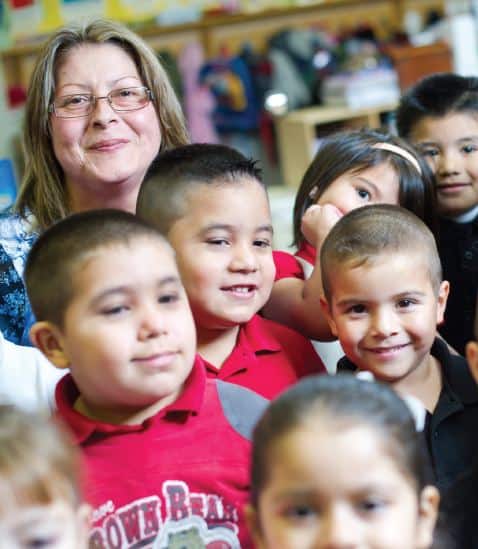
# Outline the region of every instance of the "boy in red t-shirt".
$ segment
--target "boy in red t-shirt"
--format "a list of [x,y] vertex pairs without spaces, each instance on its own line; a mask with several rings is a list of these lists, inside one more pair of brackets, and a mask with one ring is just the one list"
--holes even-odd
[[222,145],[197,144],[180,147],[163,153],[157,159],[140,191],[137,207],[137,215],[155,225],[169,240],[175,251],[181,276],[191,305],[198,337],[198,352],[206,362],[208,375],[245,386],[268,398],[272,398],[303,376],[324,371],[323,364],[308,340],[298,332],[256,315],[270,297],[275,271],[272,253],[272,228],[268,198],[257,166],[237,151]]
[[37,321],[31,329],[32,342],[58,367],[71,369],[57,386],[56,397],[58,412],[83,450],[87,475],[85,490],[86,501],[94,507],[89,547],[98,548],[181,545],[186,539],[199,548],[214,542],[225,548],[251,547],[244,525],[242,507],[248,497],[249,484],[248,473],[251,430],[265,403],[264,399],[242,387],[206,378],[204,363],[195,354],[195,327],[171,247],[155,229],[128,213],[111,210],[98,210],[70,216],[42,234],[31,250],[25,269],[26,286]]

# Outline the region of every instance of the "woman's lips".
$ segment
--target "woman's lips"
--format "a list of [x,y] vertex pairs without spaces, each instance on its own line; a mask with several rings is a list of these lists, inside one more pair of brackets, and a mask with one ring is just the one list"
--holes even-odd
[[128,140],[124,139],[111,139],[99,141],[90,146],[89,149],[95,151],[103,152],[107,152],[115,150],[119,148],[128,143]]

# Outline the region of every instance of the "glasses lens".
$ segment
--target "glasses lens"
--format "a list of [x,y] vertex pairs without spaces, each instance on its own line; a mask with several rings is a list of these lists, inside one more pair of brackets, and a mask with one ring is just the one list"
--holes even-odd
[[58,116],[69,117],[83,116],[89,113],[93,99],[91,95],[87,94],[76,94],[61,97],[54,102],[54,106],[55,112]]
[[133,87],[129,88],[124,88],[110,92],[109,96],[111,100],[112,105],[115,110],[133,110],[138,109],[146,105],[149,101],[149,92],[147,88],[143,87]]

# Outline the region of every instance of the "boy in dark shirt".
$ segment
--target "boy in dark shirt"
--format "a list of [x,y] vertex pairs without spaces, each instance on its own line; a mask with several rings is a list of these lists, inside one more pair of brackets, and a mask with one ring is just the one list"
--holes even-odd
[[478,286],[478,78],[443,73],[426,77],[408,90],[402,98],[397,113],[397,126],[399,134],[413,143],[424,155],[436,177],[437,203],[440,215],[439,222],[438,248],[445,278],[451,284],[444,324],[440,328],[440,333],[459,353],[464,354],[465,343],[473,338],[474,309]]
[[440,263],[433,235],[421,220],[408,211],[392,205],[376,205],[357,209],[343,217],[334,227],[326,238],[321,251],[322,276],[326,300],[323,304],[333,332],[338,337],[346,355],[348,366],[371,372],[375,378],[388,383],[402,395],[415,397],[426,410],[425,433],[438,486],[440,490],[449,487],[461,473],[469,469],[478,449],[478,439],[474,434],[478,428],[478,390],[468,370],[465,359],[458,355],[451,355],[446,344],[436,337],[436,327],[443,319],[448,292],[448,283],[442,280]]

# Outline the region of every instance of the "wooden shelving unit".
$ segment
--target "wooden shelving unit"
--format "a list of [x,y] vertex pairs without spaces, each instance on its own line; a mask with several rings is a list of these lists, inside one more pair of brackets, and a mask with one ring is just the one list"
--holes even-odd
[[[170,26],[150,26],[134,29],[141,35],[157,50],[167,48],[177,52],[185,43],[193,39],[201,40],[207,56],[215,56],[225,45],[229,51],[234,51],[246,41],[250,42],[255,48],[262,48],[273,33],[284,28],[309,28],[313,26],[326,28],[334,31],[355,26],[360,22],[365,22],[373,26],[379,36],[383,37],[399,27],[404,11],[410,6],[419,11],[424,12],[432,8],[443,10],[444,0],[324,0],[290,8],[270,9],[258,12],[233,15],[210,16],[193,23]],[[4,67],[7,86],[17,85],[27,87],[36,56],[43,42],[41,39],[33,43],[19,45],[0,52]]]

